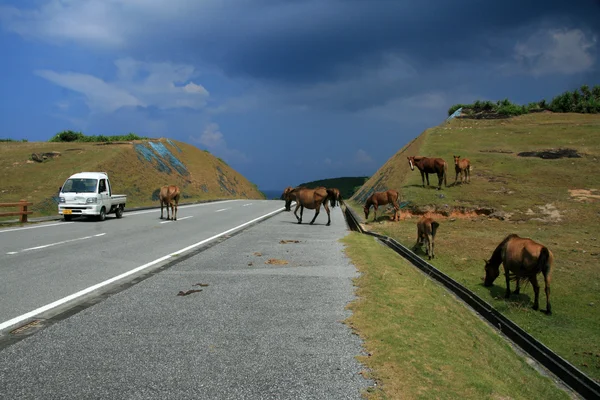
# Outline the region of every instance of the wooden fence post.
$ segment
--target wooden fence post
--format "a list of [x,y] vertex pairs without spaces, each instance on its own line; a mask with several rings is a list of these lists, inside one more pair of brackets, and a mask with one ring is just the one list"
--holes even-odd
[[24,198],[19,201],[23,204],[20,205],[21,216],[20,214],[20,222],[22,223],[26,223],[27,221],[27,202]]

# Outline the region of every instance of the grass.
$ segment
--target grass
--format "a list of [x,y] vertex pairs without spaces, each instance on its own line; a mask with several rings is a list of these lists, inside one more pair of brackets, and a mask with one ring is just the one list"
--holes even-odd
[[[58,189],[71,174],[83,171],[103,171],[108,173],[113,187],[113,193],[128,195],[127,207],[158,205],[156,190],[166,184],[176,184],[182,188],[182,202],[187,202],[225,198],[252,198],[261,199],[265,196],[250,182],[239,173],[212,155],[188,144],[172,140],[160,139],[163,144],[186,168],[189,174],[181,174],[172,167],[170,173],[158,170],[156,161],[150,162],[139,156],[131,142],[108,145],[95,143],[6,142],[0,143],[0,203],[17,201],[23,199],[33,202],[31,218],[47,215],[55,215],[57,207],[54,197],[58,195]],[[60,157],[47,160],[41,163],[31,161],[31,154],[56,151],[61,153]],[[146,143],[146,141],[135,141],[132,143]]]
[[[399,189],[404,200],[411,200],[414,205],[466,210],[486,207],[505,212],[508,219],[503,221],[475,215],[434,216],[440,223],[436,239],[436,258],[430,263],[475,292],[539,340],[594,379],[600,381],[600,276],[598,269],[600,248],[599,204],[597,199],[589,198],[585,201],[578,201],[570,195],[569,189],[600,189],[598,159],[600,155],[600,116],[569,114],[532,114],[506,120],[484,121],[457,120],[428,130],[400,154],[396,154],[381,170],[392,170],[404,179],[388,179],[385,174],[380,174],[378,186]],[[524,287],[518,297],[505,301],[503,297],[505,286],[503,278],[499,278],[491,289],[482,287],[484,259],[488,259],[496,245],[510,232],[531,238],[547,246],[555,255],[551,297],[553,313],[550,317],[530,309],[533,296],[531,286]],[[405,155],[423,155],[440,157],[451,161],[454,154],[470,159],[473,165],[472,183],[442,188],[441,192],[431,188],[422,188],[420,174],[409,170]],[[412,246],[416,239],[416,216],[396,223],[386,222],[389,216],[380,210],[377,224],[369,221],[366,228],[394,238],[405,245]],[[517,157],[517,152],[560,147],[575,148],[583,157],[551,160]],[[362,203],[358,192],[348,204],[363,218]],[[545,308],[545,297],[542,290],[540,300],[541,308]],[[369,189],[368,182],[361,190],[364,194]]]
[[570,398],[548,378],[541,375],[511,348],[505,340],[488,325],[480,320],[458,300],[391,250],[377,242],[374,238],[356,233],[352,233],[341,240],[346,246],[346,252],[362,274],[355,281],[358,299],[349,306],[353,313],[346,323],[353,327],[365,341],[365,349],[370,355],[358,357],[371,371],[372,376],[378,383],[378,389],[368,391],[365,397],[373,399],[399,398],[406,399],[529,399],[533,398],[562,399]]

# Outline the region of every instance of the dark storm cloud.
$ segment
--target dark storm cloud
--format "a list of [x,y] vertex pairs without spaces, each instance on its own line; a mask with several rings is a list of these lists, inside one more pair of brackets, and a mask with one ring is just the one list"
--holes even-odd
[[[201,16],[191,36],[182,31],[175,32],[186,48],[191,44],[196,50],[193,55],[216,63],[228,74],[281,82],[313,83],[340,78],[340,66],[355,63],[370,66],[380,64],[382,54],[389,53],[399,54],[417,68],[428,68],[439,63],[455,61],[482,61],[491,62],[505,59],[511,54],[517,39],[543,26],[578,27],[597,33],[600,19],[600,2],[588,0],[570,3],[563,1],[518,1],[484,2],[473,0],[445,1],[379,1],[375,0],[321,1],[290,2],[267,1],[257,4],[240,2],[238,7],[213,10],[211,23]],[[167,33],[163,45],[173,49],[174,43]]]

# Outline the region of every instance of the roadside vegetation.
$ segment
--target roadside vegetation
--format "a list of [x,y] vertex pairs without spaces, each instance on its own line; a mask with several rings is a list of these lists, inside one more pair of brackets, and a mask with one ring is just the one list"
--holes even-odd
[[109,136],[103,135],[90,135],[86,136],[81,132],[66,130],[58,133],[49,140],[49,142],[103,142],[124,141],[128,141],[150,139],[147,137],[141,137],[134,133],[130,133],[126,135],[113,135]]
[[297,186],[304,186],[310,188],[315,188],[320,186],[329,187],[333,187],[339,189],[343,199],[347,199],[351,197],[355,192],[359,188],[368,180],[368,177],[341,177],[339,178],[335,178],[319,180],[303,183]]
[[568,395],[547,377],[542,375],[531,366],[492,328],[481,320],[461,302],[432,280],[372,237],[353,232],[342,239],[348,255],[361,274],[355,281],[358,299],[349,306],[353,313],[346,323],[358,332],[364,341],[367,354],[357,358],[370,369],[364,374],[378,382],[376,389],[370,388],[365,395],[371,399],[531,399],[535,398],[554,399],[569,399]]

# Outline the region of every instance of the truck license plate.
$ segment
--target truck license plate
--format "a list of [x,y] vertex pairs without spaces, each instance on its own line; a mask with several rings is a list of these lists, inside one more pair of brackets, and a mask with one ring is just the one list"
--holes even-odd
[[64,209],[66,210],[63,210],[63,214],[68,214],[66,215],[72,214],[72,210],[68,209]]

